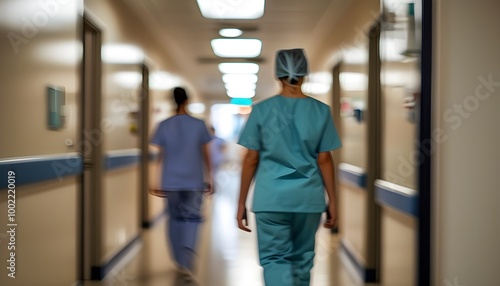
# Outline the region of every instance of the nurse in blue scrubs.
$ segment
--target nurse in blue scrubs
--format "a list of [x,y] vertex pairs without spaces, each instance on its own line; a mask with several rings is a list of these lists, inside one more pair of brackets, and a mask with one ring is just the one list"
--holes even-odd
[[[160,158],[162,174],[161,183],[161,188],[167,200],[169,218],[167,232],[174,259],[180,271],[190,279],[194,266],[199,227],[203,220],[201,210],[204,192],[213,193],[213,189],[206,189],[205,182],[212,183],[210,158],[209,157],[209,142],[213,139],[204,122],[191,116],[187,112],[188,97],[186,91],[182,88],[178,87],[173,90],[174,99],[177,105],[177,111],[175,115],[161,122],[158,126],[151,141],[153,145],[160,147]],[[204,178],[204,166],[206,169],[207,179]]]
[[[264,270],[265,286],[303,286],[310,285],[310,271],[313,266],[315,242],[315,234],[319,226],[322,214],[326,208],[330,215],[323,226],[331,229],[336,223],[335,192],[335,178],[333,162],[330,151],[342,146],[333,121],[329,106],[304,94],[300,88],[308,71],[307,61],[303,49],[279,50],[276,55],[276,76],[282,84],[281,92],[254,105],[248,120],[240,136],[238,143],[248,149],[243,162],[239,202],[237,217],[239,228],[249,232],[246,214],[246,201],[251,181],[255,176],[255,188],[252,209],[256,217],[258,243],[260,263]],[[325,200],[325,190],[328,198],[328,204]]]

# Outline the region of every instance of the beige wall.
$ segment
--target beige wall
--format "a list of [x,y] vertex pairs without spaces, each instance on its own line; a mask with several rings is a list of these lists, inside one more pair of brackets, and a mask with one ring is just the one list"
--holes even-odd
[[394,210],[388,207],[383,207],[381,211],[381,262],[382,266],[380,276],[382,286],[411,286],[416,285],[417,253],[417,230],[418,220],[415,218]]
[[140,221],[139,210],[140,206],[139,201],[139,192],[137,191],[139,184],[139,166],[133,166],[109,171],[105,174],[103,179],[104,183],[102,221],[103,221],[102,262],[107,262],[111,258],[127,244],[139,234]]
[[[498,35],[500,2],[484,0],[483,1],[436,1],[435,11],[434,82],[434,111],[433,116],[434,128],[440,128],[444,134],[440,143],[436,144],[437,150],[434,163],[433,210],[434,229],[435,285],[498,285],[498,257],[500,257],[500,183],[499,179],[500,161],[500,129],[498,123],[500,119],[500,39]],[[493,84],[489,87],[482,84],[490,79]],[[462,112],[454,111],[460,105],[464,107]]]
[[[52,2],[51,6],[43,6],[36,0],[22,0],[16,1],[0,0],[0,55],[0,137],[0,159],[16,157],[49,155],[74,152],[78,143],[77,122],[79,115],[77,106],[79,82],[79,63],[81,56],[81,42],[78,28],[80,0]],[[8,256],[5,237],[7,220],[6,212],[7,208],[7,190],[0,190],[0,229],[1,285],[71,285],[77,280],[78,254],[78,186],[75,177],[66,177],[60,181],[52,181],[36,184],[16,186],[16,217],[18,225],[16,232],[16,279],[7,278],[6,260]],[[65,125],[57,131],[47,129],[47,86],[55,86],[64,89],[66,93],[64,110],[65,118]],[[27,178],[30,174],[17,172],[16,178]],[[49,275],[56,269],[65,269],[54,275]],[[73,142],[73,146],[66,146],[66,140]]]
[[340,194],[339,198],[342,211],[340,218],[340,223],[342,234],[342,242],[348,246],[351,252],[359,262],[363,263],[366,267],[368,241],[367,243],[367,232],[368,228],[367,221],[367,211],[368,198],[366,190],[365,190],[345,184],[340,184],[339,189]]
[[[0,285],[18,286],[33,285],[47,286],[60,285],[72,285],[78,278],[77,269],[79,256],[77,220],[78,208],[77,202],[79,193],[76,188],[76,179],[72,177],[67,177],[60,181],[52,181],[39,184],[19,186],[16,190],[16,221],[17,225],[15,235],[16,279],[7,277],[6,261],[10,252],[7,248],[7,237],[0,236],[0,264],[1,268]],[[7,190],[0,190],[0,209],[3,213],[0,217],[0,234],[6,234],[7,216]],[[57,269],[64,269],[62,272]]]
[[[22,0],[16,1],[0,0],[0,34],[4,35],[0,40],[0,85],[2,89],[0,96],[0,132],[2,138],[0,142],[0,158],[73,152],[73,148],[66,147],[65,140],[70,139],[76,142],[78,113],[75,103],[78,90],[78,64],[81,57],[81,42],[79,36],[77,23],[78,19],[78,4],[82,1],[60,1],[66,4],[56,4],[46,12],[35,0]],[[55,131],[47,129],[47,86],[56,86],[66,89],[66,124],[62,129]]]
[[330,71],[338,58],[338,54],[344,49],[355,47],[366,44],[366,33],[377,18],[380,10],[380,0],[344,0],[342,1],[336,1],[335,5],[331,5],[319,22],[315,30],[311,32],[310,48],[307,50],[309,57],[310,66],[312,71],[321,70]]

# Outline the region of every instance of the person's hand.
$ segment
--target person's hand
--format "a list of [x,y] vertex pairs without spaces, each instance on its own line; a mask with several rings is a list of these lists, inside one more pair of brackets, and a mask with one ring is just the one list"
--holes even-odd
[[214,194],[215,190],[214,188],[212,176],[210,176],[207,183],[206,181],[204,184],[204,190],[205,194],[210,195]]
[[[248,227],[247,229],[248,223],[248,219],[246,207],[243,205],[239,205],[238,207],[237,216],[237,220],[239,229],[240,229],[247,232],[251,232],[251,231]],[[245,224],[243,224],[243,221],[245,221]]]
[[215,191],[211,183],[204,183],[204,190],[205,194],[210,195],[214,194],[214,190]]
[[336,226],[337,218],[336,208],[334,203],[330,202],[326,210],[327,218],[326,222],[324,223],[324,227],[327,228],[333,228]]

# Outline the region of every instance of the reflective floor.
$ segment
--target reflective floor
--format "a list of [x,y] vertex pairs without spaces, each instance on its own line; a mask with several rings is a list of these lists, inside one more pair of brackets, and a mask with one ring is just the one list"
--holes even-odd
[[[145,231],[142,241],[122,263],[107,275],[103,281],[97,282],[85,282],[83,286],[95,286],[99,285],[114,286],[178,286],[187,285],[214,286],[263,286],[262,271],[259,265],[256,245],[255,220],[250,216],[250,223],[251,233],[246,233],[237,229],[235,217],[239,185],[240,170],[236,154],[217,175],[218,190],[215,195],[206,199],[204,211],[207,219],[202,228],[198,252],[197,269],[194,278],[196,282],[187,284],[181,281],[184,277],[179,274],[170,258],[165,232],[167,220],[165,217],[150,229]],[[340,255],[338,237],[331,234],[329,230],[322,228],[317,232],[317,245],[315,265],[312,271],[312,286],[327,286],[331,285],[340,286],[363,285],[341,261],[345,258]]]

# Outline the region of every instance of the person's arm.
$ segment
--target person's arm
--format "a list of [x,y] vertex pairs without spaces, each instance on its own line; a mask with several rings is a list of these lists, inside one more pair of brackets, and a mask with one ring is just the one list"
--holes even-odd
[[203,153],[205,165],[208,175],[208,182],[210,187],[209,188],[206,193],[210,195],[213,194],[215,190],[213,184],[212,174],[211,169],[211,162],[209,148],[209,143],[203,145]]
[[320,169],[323,180],[324,185],[329,199],[328,208],[328,212],[330,213],[330,217],[325,221],[324,227],[329,228],[333,228],[336,224],[337,217],[336,208],[336,196],[335,173],[334,169],[333,160],[330,151],[325,152],[320,152],[317,159],[317,162]]
[[[237,214],[238,226],[240,229],[245,231],[250,232],[251,230],[247,228],[248,224],[248,219],[246,213],[246,202],[250,186],[259,162],[259,152],[255,150],[248,149],[243,161],[242,168],[241,183],[240,188],[240,192],[238,204],[238,210]],[[245,221],[245,224],[242,222]]]
[[154,162],[154,167],[153,171],[154,171],[153,181],[149,183],[149,188],[155,190],[161,190],[161,174],[160,176],[162,166],[162,162],[164,155],[164,149],[161,147],[157,145],[153,144],[150,143],[149,148],[150,153],[154,153],[157,155],[157,159]]

